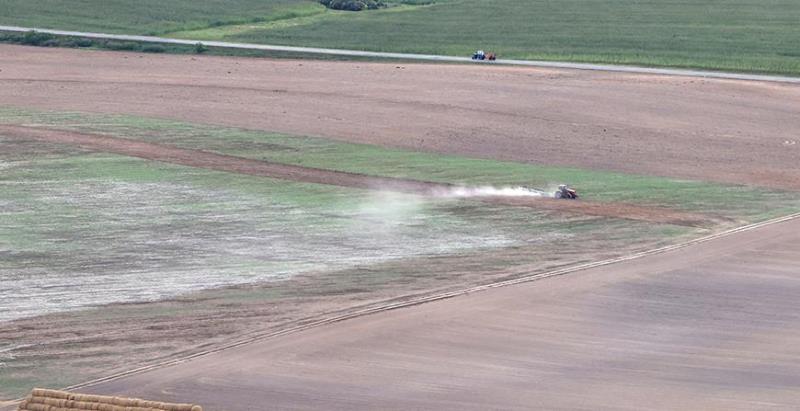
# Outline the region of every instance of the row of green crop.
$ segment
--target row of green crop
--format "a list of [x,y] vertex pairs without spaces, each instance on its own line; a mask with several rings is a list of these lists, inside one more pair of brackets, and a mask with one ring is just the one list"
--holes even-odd
[[33,30],[24,33],[14,32],[0,32],[0,42],[25,45],[45,47],[88,48],[95,48],[122,51],[136,51],[152,53],[177,52],[193,52],[198,54],[207,53],[210,49],[201,42],[197,43],[193,46],[170,45],[146,42],[110,40],[68,36],[59,36]]

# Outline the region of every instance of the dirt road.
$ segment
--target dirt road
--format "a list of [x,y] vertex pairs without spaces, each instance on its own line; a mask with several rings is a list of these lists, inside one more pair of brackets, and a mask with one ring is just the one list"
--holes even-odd
[[120,394],[199,402],[209,410],[252,410],[269,403],[270,409],[736,409],[790,409],[800,401],[800,316],[795,308],[800,285],[797,258],[800,253],[800,219],[668,253],[537,282],[495,290],[353,320],[218,353],[191,362],[83,389],[92,393]]
[[0,45],[0,102],[5,105],[49,109],[134,114],[318,136],[469,156],[718,181],[800,189],[800,136],[800,89],[798,85],[536,68],[305,61],[140,54],[40,48]]

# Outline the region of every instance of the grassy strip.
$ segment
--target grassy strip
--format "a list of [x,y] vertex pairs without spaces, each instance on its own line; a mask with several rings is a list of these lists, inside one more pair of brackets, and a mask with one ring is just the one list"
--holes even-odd
[[[164,44],[147,42],[108,40],[68,36],[57,36],[34,31],[23,33],[0,31],[0,43],[45,47],[57,47],[93,50],[103,50],[135,52],[179,54],[202,54],[218,56],[249,57],[262,58],[309,59],[333,61],[374,61],[378,59],[366,57],[355,57],[276,51],[251,50],[215,47],[208,46],[199,41],[193,45]],[[404,61],[392,59],[379,59],[383,61]]]
[[576,185],[587,199],[604,202],[624,202],[672,208],[723,216],[750,222],[763,220],[800,209],[800,197],[798,193],[749,187],[600,171],[496,161],[435,154],[361,144],[345,143],[321,138],[301,137],[223,127],[201,126],[178,122],[129,116],[94,115],[75,113],[48,113],[4,108],[0,113],[0,123],[34,123],[83,132],[104,133],[117,136],[173,145],[191,149],[200,149],[249,158],[366,174],[470,185],[524,185],[547,188],[563,182]]

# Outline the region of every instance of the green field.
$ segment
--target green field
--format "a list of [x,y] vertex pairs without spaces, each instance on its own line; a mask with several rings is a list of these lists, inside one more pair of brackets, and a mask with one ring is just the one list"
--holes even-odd
[[649,204],[729,218],[725,225],[698,228],[495,205],[469,199],[443,199],[296,182],[215,171],[79,149],[72,146],[19,139],[0,133],[0,267],[5,287],[0,292],[0,315],[16,317],[0,317],[0,332],[12,339],[0,342],[0,398],[14,398],[36,386],[64,386],[220,344],[258,330],[275,329],[333,312],[409,296],[461,288],[641,251],[701,236],[734,224],[742,224],[800,210],[800,194],[737,186],[438,155],[306,137],[127,116],[35,111],[0,107],[0,124],[15,124],[96,133],[258,159],[376,175],[473,185],[543,185],[567,181],[579,186],[587,201]]
[[800,16],[800,2],[792,0],[685,0],[670,2],[658,0],[504,0],[489,2],[478,0],[439,0],[428,6],[403,6],[368,12],[333,12],[309,0],[244,0],[196,2],[186,0],[129,2],[94,0],[75,1],[37,0],[8,0],[0,4],[0,23],[68,29],[124,33],[169,35],[200,40],[223,40],[303,46],[316,46],[383,51],[429,53],[466,56],[478,48],[497,51],[501,57],[686,67],[740,71],[800,74],[800,32],[796,29]]
[[133,2],[124,0],[5,0],[0,3],[0,20],[2,24],[116,33],[161,34],[170,31],[209,27],[214,25],[244,23],[268,19],[292,17],[302,15],[310,9],[318,9],[317,4],[307,0],[212,0],[199,2],[191,0],[142,0]]
[[139,117],[56,112],[50,113],[0,107],[0,124],[34,124],[74,131],[105,134],[120,137],[167,144],[189,149],[200,149],[254,159],[380,176],[407,178],[446,183],[477,186],[487,185],[548,187],[565,181],[579,187],[584,198],[599,202],[624,202],[718,215],[744,221],[754,221],[779,215],[796,206],[794,193],[750,187],[562,167],[544,166],[451,156],[343,142],[313,137],[293,136],[232,128],[197,125],[166,120]]

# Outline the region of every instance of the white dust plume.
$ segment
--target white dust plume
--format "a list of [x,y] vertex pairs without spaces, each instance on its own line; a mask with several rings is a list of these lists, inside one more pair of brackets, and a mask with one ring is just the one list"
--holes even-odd
[[483,197],[553,197],[553,191],[519,186],[507,186],[503,187],[485,186],[477,186],[473,187],[465,186],[456,186],[458,187],[446,188],[434,191],[434,196],[442,198],[460,198]]

